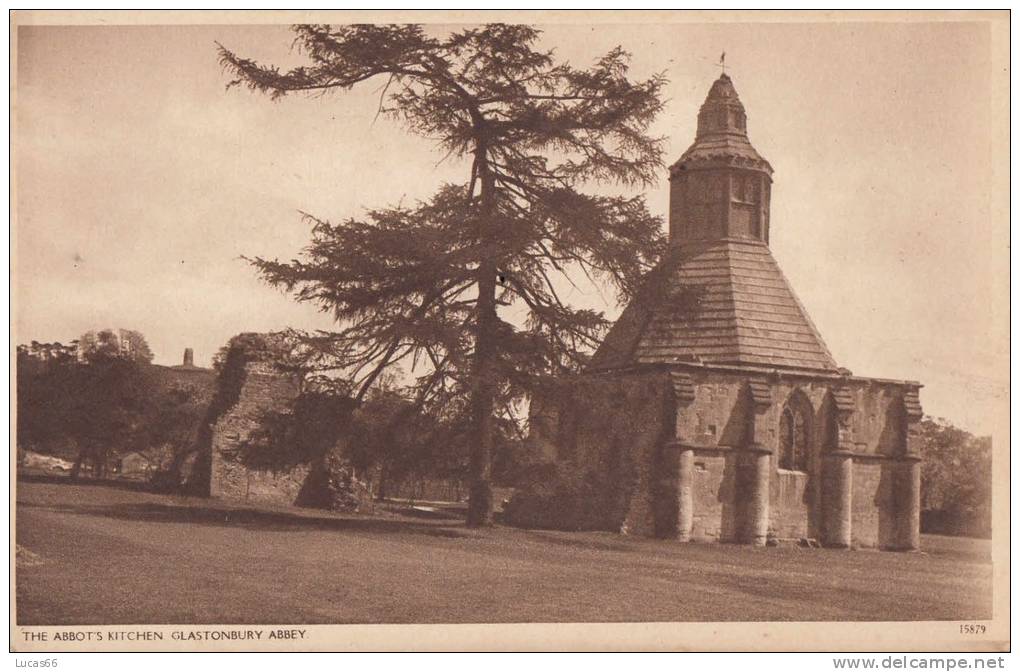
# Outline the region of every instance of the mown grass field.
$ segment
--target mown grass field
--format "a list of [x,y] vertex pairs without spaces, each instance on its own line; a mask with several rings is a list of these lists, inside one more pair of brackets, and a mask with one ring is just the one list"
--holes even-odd
[[94,624],[397,623],[825,620],[971,620],[991,617],[991,568],[988,541],[924,536],[922,553],[907,554],[780,547],[760,548],[720,544],[689,544],[624,537],[606,533],[568,533],[511,529],[467,530],[459,520],[427,520],[401,516],[359,517],[296,509],[254,509],[207,500],[156,495],[117,487],[22,481],[18,483],[16,541],[26,551],[16,573],[17,619],[20,625]]

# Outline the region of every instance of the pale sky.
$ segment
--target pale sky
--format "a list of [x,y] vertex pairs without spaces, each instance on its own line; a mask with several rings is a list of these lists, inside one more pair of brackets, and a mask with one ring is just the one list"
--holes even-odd
[[[228,79],[217,63],[215,40],[247,56],[287,65],[300,62],[285,26],[172,26],[164,27],[21,27],[18,31],[15,274],[15,340],[70,341],[91,328],[132,328],[146,335],[158,363],[179,363],[184,347],[194,347],[197,364],[204,364],[237,332],[330,327],[328,318],[261,283],[240,255],[292,258],[309,239],[299,209],[334,221],[374,208],[428,197],[442,181],[465,181],[465,165],[441,160],[432,143],[375,114],[380,82],[324,98],[294,97],[275,102],[241,89],[223,90]],[[774,167],[771,249],[838,362],[858,375],[921,380],[924,410],[978,433],[992,432],[1008,409],[1008,223],[991,221],[992,133],[989,29],[985,24],[776,24],[546,26],[542,44],[576,65],[584,65],[618,44],[631,52],[634,78],[666,71],[668,104],[652,131],[668,137],[668,162],[675,161],[693,140],[697,111],[719,70],[713,64],[724,49],[734,83],[747,111],[750,140]],[[573,291],[571,300],[619,315],[611,293]],[[665,215],[668,197],[667,170],[646,194],[651,211]]]

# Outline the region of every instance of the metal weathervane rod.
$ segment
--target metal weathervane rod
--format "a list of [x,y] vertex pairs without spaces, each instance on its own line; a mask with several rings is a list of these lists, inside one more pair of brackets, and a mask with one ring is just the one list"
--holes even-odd
[[[724,50],[717,61],[713,63],[716,67],[720,67],[724,75],[730,67],[725,62],[726,53]],[[696,59],[706,62],[712,62],[710,58],[701,56],[695,56]]]

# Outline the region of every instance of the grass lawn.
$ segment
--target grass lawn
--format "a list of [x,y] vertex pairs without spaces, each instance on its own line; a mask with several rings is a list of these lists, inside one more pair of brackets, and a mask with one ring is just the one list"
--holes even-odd
[[457,520],[349,516],[302,509],[255,509],[208,500],[164,496],[108,486],[19,481],[18,485],[16,543],[24,550],[17,571],[17,620],[20,625],[94,624],[397,623],[819,620],[969,620],[991,618],[991,568],[988,541],[924,536],[924,553],[909,554],[843,551],[790,547],[760,548],[720,544],[685,544],[600,533],[568,533],[497,528],[481,531],[468,530]]

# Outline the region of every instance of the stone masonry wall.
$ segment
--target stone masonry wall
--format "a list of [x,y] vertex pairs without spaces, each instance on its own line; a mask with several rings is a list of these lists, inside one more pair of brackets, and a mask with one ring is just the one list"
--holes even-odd
[[[765,381],[771,402],[757,422],[764,427],[757,432],[757,440],[771,452],[769,487],[769,535],[778,538],[821,538],[824,518],[825,451],[831,423],[836,422],[831,395],[836,388],[849,391],[855,408],[851,417],[849,441],[853,447],[853,543],[862,546],[887,546],[892,543],[897,515],[894,481],[901,464],[896,459],[904,452],[902,405],[905,392],[901,384],[850,378],[845,379],[775,378]],[[676,434],[678,442],[694,447],[693,539],[736,540],[740,493],[735,491],[736,452],[745,442],[751,412],[744,391],[749,377],[736,373],[691,370],[688,374],[695,391],[693,400],[677,409]],[[811,414],[807,471],[802,472],[779,469],[780,415],[795,393],[810,404]]]
[[342,431],[356,405],[352,399],[312,385],[308,390],[296,368],[288,365],[293,344],[285,333],[244,333],[231,338],[216,381],[216,390],[209,407],[205,428],[199,439],[199,455],[192,473],[190,492],[244,503],[299,506],[334,510],[372,512],[372,491],[363,474],[350,461],[350,450]]
[[[890,381],[786,375],[750,376],[745,372],[693,366],[674,373],[621,373],[581,376],[548,395],[533,407],[532,441],[556,455],[556,480],[566,482],[570,472],[626,499],[631,512],[621,517],[619,506],[601,518],[597,529],[623,528],[633,533],[707,540],[741,541],[747,538],[751,506],[761,508],[762,534],[775,539],[830,539],[843,517],[852,532],[851,544],[864,547],[904,547],[905,530],[910,527],[911,459],[907,459],[909,423],[904,415],[907,393],[916,394],[916,387]],[[787,404],[800,404],[807,414],[808,453],[805,471],[779,469],[781,415]],[[554,520],[564,511],[551,498],[531,497],[539,488],[531,487],[511,508],[522,514],[529,497],[536,503],[534,515],[519,515],[513,524],[571,528]],[[750,503],[752,464],[763,464],[761,505]],[[659,438],[658,421],[664,414],[672,419],[672,437]],[[653,394],[665,375],[667,391],[672,379],[676,390]],[[687,507],[689,533],[680,521]],[[617,453],[627,456],[625,460],[609,457]],[[757,392],[749,391],[753,379]]]
[[516,492],[506,509],[507,522],[518,526],[563,529],[596,529],[651,536],[656,528],[656,481],[661,445],[670,436],[671,409],[667,392],[668,380],[661,374],[612,377],[579,377],[562,383],[550,392],[544,407],[547,414],[552,398],[557,401],[555,415],[540,417],[538,424],[556,437],[541,439],[547,445],[554,445],[556,453],[555,471],[547,481],[533,484]]
[[245,447],[268,414],[286,412],[300,392],[300,381],[298,377],[279,372],[270,362],[250,362],[244,365],[243,379],[235,403],[219,417],[212,429],[210,495],[236,501],[286,505],[295,504],[310,471],[309,464],[299,464],[277,469],[253,467],[246,463]]

